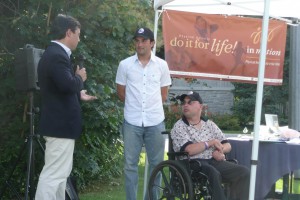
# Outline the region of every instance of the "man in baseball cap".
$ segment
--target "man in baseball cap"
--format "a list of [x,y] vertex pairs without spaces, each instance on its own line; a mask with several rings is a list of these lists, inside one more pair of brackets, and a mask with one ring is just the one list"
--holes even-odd
[[152,31],[148,28],[144,27],[145,28],[139,28],[137,29],[133,38],[134,39],[138,37],[142,37],[146,39],[150,39],[150,41],[154,41],[154,35]]
[[[165,131],[163,102],[167,101],[168,89],[171,84],[171,79],[168,65],[166,61],[156,56],[151,50],[155,44],[153,32],[147,28],[139,28],[134,32],[133,41],[136,52],[135,54],[122,60],[119,64],[116,77],[117,91],[118,97],[124,104],[124,120],[122,128],[122,132],[124,145],[124,168],[126,195],[126,200],[137,200],[138,182],[138,162],[143,144],[146,150],[147,156],[149,163],[149,175],[157,165],[164,160],[164,152],[165,140],[161,132]],[[155,183],[160,183],[160,177],[155,179]],[[148,195],[145,195],[145,199],[148,199]],[[158,189],[153,192],[158,192]]]
[[[190,165],[191,169],[196,172],[206,173],[211,190],[212,199],[221,200],[231,199],[238,200],[247,200],[249,195],[250,171],[247,167],[226,160],[224,155],[231,151],[231,146],[225,135],[219,127],[212,121],[201,116],[202,112],[203,102],[200,96],[197,92],[190,92],[180,96],[183,117],[176,122],[171,131],[172,144],[175,152],[185,152],[189,154],[190,160],[197,160],[201,162],[201,165]],[[230,197],[227,199],[221,182],[229,183],[230,191]]]

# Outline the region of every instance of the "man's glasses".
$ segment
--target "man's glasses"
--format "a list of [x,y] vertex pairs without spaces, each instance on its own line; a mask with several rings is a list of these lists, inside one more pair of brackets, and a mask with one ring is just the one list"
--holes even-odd
[[183,101],[182,100],[181,105],[186,105],[186,104],[190,105],[194,104],[192,103],[197,101],[190,100],[188,101]]

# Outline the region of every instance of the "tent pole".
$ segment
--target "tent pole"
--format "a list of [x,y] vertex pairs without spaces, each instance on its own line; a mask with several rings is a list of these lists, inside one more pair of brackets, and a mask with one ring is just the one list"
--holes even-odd
[[156,46],[158,27],[159,13],[162,11],[156,10],[155,11],[154,29],[154,32],[153,30],[154,34],[154,38],[155,42],[154,46],[152,50],[155,55],[156,53]]
[[300,81],[298,77],[300,76],[300,60],[299,56],[300,52],[300,26],[291,26],[290,29],[290,54],[289,75],[289,110],[288,108],[289,112],[288,118],[289,120],[288,124],[289,128],[294,129],[299,131],[300,129],[300,100],[299,102],[300,96],[300,90],[298,89]]
[[268,35],[269,17],[269,12],[270,0],[265,0],[264,3],[264,12],[262,26],[262,35],[261,39],[259,63],[258,80],[257,84],[256,101],[255,111],[254,130],[254,135],[252,147],[251,168],[250,186],[249,193],[249,200],[254,200],[255,195],[255,191],[256,173],[258,160],[259,142],[259,131],[261,120],[262,101],[263,95],[264,78],[265,70],[266,52]]
[[[290,54],[289,75],[289,104],[288,120],[289,119],[288,127],[299,131],[300,129],[300,91],[298,88],[300,84],[300,81],[298,77],[300,77],[300,59],[298,55],[300,54],[300,26],[291,26],[290,29]],[[300,170],[295,170],[294,172],[293,170],[294,178],[300,178]]]

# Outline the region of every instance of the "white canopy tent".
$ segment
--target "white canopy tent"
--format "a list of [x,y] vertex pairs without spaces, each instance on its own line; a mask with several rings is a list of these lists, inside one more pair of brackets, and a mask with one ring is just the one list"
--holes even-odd
[[260,55],[256,99],[254,129],[254,137],[252,149],[251,166],[251,174],[250,187],[249,200],[254,200],[255,190],[256,169],[257,165],[259,137],[259,128],[261,120],[261,114],[263,91],[263,84],[265,69],[267,42],[268,26],[270,17],[273,18],[285,21],[289,24],[297,24],[300,17],[300,11],[299,13],[300,4],[300,0],[223,0],[154,0],[155,18],[154,31],[155,39],[157,36],[157,32],[159,16],[163,10],[167,9],[190,12],[210,14],[240,15],[259,16],[263,16],[262,33],[260,48],[261,50]]
[[[265,1],[263,0],[209,0],[154,0],[154,9],[159,11],[160,7],[163,9],[168,9],[199,13],[214,14],[240,15],[245,15],[264,16],[264,9]],[[287,17],[300,18],[299,10],[300,2],[296,0],[270,0],[270,5],[268,9],[270,17],[279,18],[283,17]]]

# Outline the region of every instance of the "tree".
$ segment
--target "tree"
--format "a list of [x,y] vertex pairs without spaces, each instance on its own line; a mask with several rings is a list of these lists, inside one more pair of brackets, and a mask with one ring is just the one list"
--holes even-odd
[[[82,23],[81,40],[76,51],[71,55],[76,59],[80,53],[86,57],[85,65],[88,73],[88,79],[85,86],[89,93],[98,96],[98,100],[92,103],[82,104],[84,124],[82,137],[76,143],[73,174],[77,176],[82,187],[95,179],[107,179],[121,174],[122,143],[120,139],[119,129],[122,121],[122,105],[117,98],[115,88],[115,75],[119,61],[134,53],[134,48],[132,44],[132,36],[137,27],[142,26],[152,27],[154,16],[153,10],[147,1],[131,0],[122,1],[100,0],[70,0],[58,1],[46,0],[42,1],[34,0],[19,0],[15,1],[0,1],[0,25],[1,29],[0,50],[0,97],[2,97],[0,108],[1,126],[0,142],[1,154],[0,169],[3,171],[12,164],[17,153],[18,147],[22,145],[24,138],[28,132],[28,121],[22,121],[22,117],[27,115],[25,107],[27,100],[26,92],[17,91],[14,86],[14,67],[15,51],[27,44],[32,44],[37,48],[44,49],[49,42],[48,33],[51,22],[58,13],[68,14],[78,19]],[[36,106],[39,106],[39,91],[35,91]],[[24,170],[18,169],[20,174]],[[36,134],[39,129],[36,125]]]

